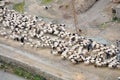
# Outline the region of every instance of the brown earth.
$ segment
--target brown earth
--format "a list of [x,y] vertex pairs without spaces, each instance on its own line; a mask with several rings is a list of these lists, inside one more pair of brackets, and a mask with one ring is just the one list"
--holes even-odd
[[[31,52],[34,57],[37,57],[48,65],[56,69],[57,67],[58,71],[56,71],[56,75],[60,76],[60,77],[64,76],[64,72],[67,72],[67,77],[72,77],[73,80],[112,80],[116,80],[116,78],[120,75],[120,71],[118,70],[114,70],[106,68],[96,68],[93,66],[86,66],[83,64],[76,65],[72,65],[69,61],[65,60],[66,61],[61,60],[60,57],[51,55],[49,51],[49,49],[37,49],[31,48],[28,46],[20,47],[20,45],[16,42],[10,41],[12,40],[7,40],[0,38],[0,42],[4,44],[5,44],[5,40],[7,44],[21,50]],[[81,28],[83,33],[81,34],[87,37],[97,38],[99,37],[108,42],[111,43],[115,44],[116,39],[117,40],[120,40],[120,23],[118,22],[111,22],[112,15],[111,12],[111,7],[113,7],[117,5],[117,4],[112,3],[110,0],[98,0],[90,9],[83,13],[80,13],[77,17],[78,23],[79,21],[78,27]],[[40,2],[36,0],[25,0],[27,1],[26,5],[26,9],[25,9],[28,14],[35,15],[37,15],[44,18],[46,20],[47,20],[60,23],[64,23],[67,25],[67,29],[68,29],[73,32],[74,30],[73,24],[72,13],[68,6],[66,10],[65,6],[60,9],[58,8],[63,4],[62,1],[60,2],[54,2],[49,4],[45,4],[48,6],[52,6],[47,10],[46,10],[42,7],[45,5],[41,4],[40,3]],[[68,5],[68,4],[67,0],[63,0],[67,2],[64,4]],[[93,0],[93,4],[94,2],[96,0]],[[39,63],[37,62],[37,60],[35,64]],[[87,4],[86,2],[85,6]],[[13,0],[16,1],[18,0]],[[81,0],[76,0],[79,1]],[[88,1],[90,0],[85,0]],[[30,53],[29,55],[31,55]],[[77,4],[76,5],[77,7]],[[48,69],[49,71],[49,68]]]
[[[116,80],[118,76],[119,78],[120,72],[119,70],[117,70],[106,68],[96,68],[92,65],[87,66],[82,63],[75,65],[71,64],[71,62],[67,60],[63,60],[59,57],[61,56],[52,56],[54,55],[50,54],[50,50],[49,49],[39,48],[38,49],[27,46],[29,45],[21,46],[18,42],[11,40],[5,39],[1,37],[0,38],[0,52],[1,50],[0,55],[8,56],[13,57],[15,57],[12,59],[20,60],[26,63],[28,64],[26,65],[30,65],[34,66],[33,65],[38,67],[42,70],[48,71],[49,72],[55,76],[62,78],[65,80]],[[13,47],[8,47],[11,46]]]

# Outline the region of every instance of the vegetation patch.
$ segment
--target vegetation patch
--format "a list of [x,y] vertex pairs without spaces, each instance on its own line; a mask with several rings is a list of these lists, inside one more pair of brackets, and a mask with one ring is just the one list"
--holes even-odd
[[120,18],[118,18],[114,16],[112,19],[112,22],[120,22]]
[[104,29],[108,23],[113,22],[111,21],[109,21],[107,22],[101,23],[101,24],[97,26]]
[[42,0],[41,2],[42,4],[46,4],[52,2],[54,0]]
[[111,22],[118,22],[119,23],[120,22],[120,18],[116,17],[116,14],[113,14],[112,17]]
[[3,61],[0,61],[0,69],[2,69],[3,70],[17,75],[29,80],[47,80],[45,78],[36,74],[31,73],[20,67],[18,67],[14,65],[14,67],[11,63],[7,63]]
[[19,13],[24,13],[24,10],[25,0],[23,2],[19,3],[13,5],[13,9],[16,11],[21,12]]

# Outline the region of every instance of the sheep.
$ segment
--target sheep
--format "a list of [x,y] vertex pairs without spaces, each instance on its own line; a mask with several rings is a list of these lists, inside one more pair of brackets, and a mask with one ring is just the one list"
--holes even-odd
[[99,53],[98,51],[98,56],[100,56],[106,53],[102,51],[100,51]]
[[4,12],[2,11],[4,10],[0,8],[0,13]]
[[1,9],[0,16],[1,17],[3,17],[3,14]]
[[93,55],[95,52],[95,54],[101,51],[100,49],[96,49],[92,50]]
[[82,54],[86,56],[89,55],[88,52],[88,50],[87,49],[83,49]]
[[95,58],[91,58],[90,61],[91,64],[94,64],[95,62]]
[[0,35],[3,36],[7,36],[7,33],[3,31],[4,32],[0,32]]
[[78,49],[78,54],[81,54],[83,49],[83,46],[80,46]]
[[78,44],[74,45],[70,48],[73,50],[74,50],[78,49],[80,45]]
[[120,80],[120,77],[118,77],[118,80]]
[[58,38],[59,37],[64,39],[65,37],[65,35],[63,31],[62,31],[58,34]]
[[78,39],[77,38],[79,37],[71,36],[69,41],[70,41],[74,46],[75,42],[76,44]]
[[83,55],[79,54],[78,53],[76,58],[78,62],[82,62],[85,61],[85,57]]
[[114,45],[109,46],[113,49],[116,49],[116,46]]
[[120,40],[116,40],[116,44],[119,49],[120,46]]
[[0,22],[4,21],[3,20],[2,16],[1,18],[0,16]]
[[59,43],[57,41],[53,41],[53,46],[56,47],[57,47]]
[[57,27],[58,31],[66,31],[65,28],[65,24],[58,24],[58,29]]
[[85,66],[86,65],[89,65],[91,63],[89,62],[91,61],[88,60],[84,61]]
[[25,43],[25,39],[26,38],[22,37],[20,39],[21,44],[24,45]]
[[120,64],[116,65],[117,69],[119,69],[120,71]]
[[92,43],[92,48],[96,48],[95,47],[97,44],[96,40],[95,42],[94,40]]
[[86,58],[84,61],[84,64],[87,65],[91,64],[90,63],[91,56],[87,57]]
[[96,61],[94,66],[97,67],[102,67],[102,63],[100,61]]
[[47,10],[50,8],[47,6],[43,6],[44,9]]
[[74,65],[75,64],[78,62],[74,59],[71,59],[71,61]]
[[[74,51],[74,54],[71,55],[69,55],[69,57],[68,58],[71,62],[75,64],[75,63],[83,62],[85,60],[85,57],[82,54],[79,54],[76,51]],[[74,60],[71,59],[74,59]],[[74,61],[75,60],[75,61]]]
[[[86,38],[75,33],[71,33],[66,31],[65,26],[65,24],[57,24],[50,22],[51,23],[47,23],[41,19],[40,20],[37,16],[33,16],[26,14],[21,14],[13,10],[10,10],[4,7],[2,8],[0,8],[0,12],[1,16],[0,15],[1,20],[1,24],[5,27],[0,29],[0,35],[2,35],[7,38],[9,37],[11,39],[18,41],[23,45],[27,43],[28,44],[32,47],[38,48],[42,47],[43,48],[50,48],[51,50],[51,54],[56,55],[60,55],[62,59],[67,59],[73,63],[74,64],[76,64],[82,62],[87,65],[90,64],[92,64],[96,66],[97,67],[107,67],[107,66],[111,68],[119,68],[120,62],[120,61],[117,55],[120,53],[119,49],[113,45],[109,46],[111,47],[106,46],[106,44],[101,44]],[[53,36],[55,36],[55,40],[50,37]],[[7,30],[11,31],[12,32],[7,32]],[[49,35],[51,36],[47,36],[48,35]]]
[[61,55],[61,58],[64,59],[68,58],[68,53],[69,49],[68,48],[64,48],[64,50]]
[[51,49],[51,54],[56,55],[58,55],[58,51],[54,49],[56,48],[54,46],[52,50]]
[[113,62],[109,64],[108,67],[112,69],[115,69],[117,67],[116,63]]
[[48,27],[47,30],[47,32],[51,34],[53,31],[54,30],[50,27]]

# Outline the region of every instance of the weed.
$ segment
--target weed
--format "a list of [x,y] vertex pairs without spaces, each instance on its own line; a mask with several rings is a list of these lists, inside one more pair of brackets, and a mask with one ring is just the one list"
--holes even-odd
[[42,0],[41,2],[42,4],[46,4],[52,2],[54,0]]
[[13,5],[13,9],[16,11],[21,12],[19,13],[24,13],[24,10],[25,0],[23,2],[19,3]]
[[12,71],[10,72],[19,76],[20,76],[29,80],[47,80],[45,78],[36,74],[33,74],[20,67],[14,66],[16,65],[13,66],[12,64],[6,63],[2,61],[2,63],[0,60],[0,69],[4,69],[8,71],[11,71],[7,69],[11,69]]

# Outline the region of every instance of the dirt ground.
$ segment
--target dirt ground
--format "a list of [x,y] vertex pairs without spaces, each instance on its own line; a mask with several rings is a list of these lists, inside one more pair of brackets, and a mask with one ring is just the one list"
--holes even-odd
[[[80,34],[89,38],[93,38],[98,41],[103,43],[110,44],[115,44],[116,39],[117,40],[120,40],[120,23],[115,22],[111,22],[112,15],[111,12],[111,7],[118,5],[113,3],[109,0],[100,0],[92,6],[87,12],[77,15],[77,19],[79,23],[78,25],[81,30],[82,28],[82,34]],[[118,70],[114,70],[106,68],[96,68],[93,66],[85,66],[84,64],[74,65],[73,65],[66,60],[64,61],[59,58],[61,57],[56,57],[50,54],[49,50],[47,49],[33,49],[27,46],[21,48],[18,43],[16,43],[10,40],[5,40],[7,44],[8,43],[12,43],[8,45],[10,45],[16,47],[16,46],[21,49],[30,52],[34,53],[34,56],[39,56],[37,57],[41,58],[43,61],[48,60],[45,62],[51,65],[54,65],[54,67],[59,69],[63,69],[70,74],[74,74],[72,77],[76,79],[76,77],[78,78],[77,80],[84,80],[85,77],[85,80],[116,80],[117,77],[120,76],[120,71]],[[74,31],[73,24],[72,14],[65,11],[68,11],[66,10],[62,10],[64,11],[58,10],[58,4],[62,3],[61,2],[57,3],[45,4],[48,6],[53,6],[47,10],[46,10],[42,7],[45,5],[41,4],[40,4],[39,0],[27,0],[25,10],[28,14],[35,15],[36,15],[43,18],[47,21],[51,21],[59,23],[64,23],[68,26],[66,28],[70,30],[70,31]],[[0,38],[0,41],[4,43],[4,39]],[[21,0],[13,0],[16,1],[16,2]],[[58,75],[61,75],[63,74],[59,74],[59,72],[58,71]]]
[[[116,80],[118,76],[119,78],[120,72],[120,70],[111,69],[107,68],[96,68],[92,65],[87,66],[82,63],[75,65],[71,64],[71,62],[67,60],[63,60],[59,57],[61,56],[54,56],[50,54],[50,50],[48,49],[40,48],[42,49],[38,48],[38,49],[27,46],[29,45],[22,46],[21,47],[19,43],[12,40],[5,39],[1,37],[0,38],[0,47],[1,45],[0,49],[2,53],[3,52],[5,55],[7,51],[8,51],[9,55],[13,56],[17,56],[15,57],[18,58],[20,57],[16,55],[18,54],[14,54],[17,52],[23,56],[28,56],[32,61],[32,59],[34,60],[34,64],[42,64],[39,66],[43,66],[47,65],[46,70],[52,69],[50,70],[51,72],[53,68],[53,70],[56,74],[57,75],[60,77],[68,76],[66,77],[69,78],[69,80]],[[12,51],[13,52],[7,50],[7,46],[6,48],[6,49],[2,47],[3,45],[8,46],[12,46],[13,48],[11,49]],[[23,60],[27,60],[26,58]],[[29,62],[31,62],[30,59]]]
[[[120,40],[120,22],[112,22],[112,15],[111,8],[116,6],[119,4],[112,3],[111,0],[98,0],[92,7],[85,12],[83,13],[79,13],[77,16],[78,23],[77,26],[82,30],[82,34],[80,34],[89,38],[95,39],[96,41],[108,44],[115,44],[116,40]],[[44,18],[45,21],[51,22],[62,23],[66,24],[66,28],[71,31],[74,32],[75,32],[74,28],[74,24],[72,16],[73,16],[72,11],[69,6],[69,0],[68,1],[60,0],[53,0],[53,2],[46,4],[41,4],[40,1],[42,0],[24,0],[26,1],[25,8],[25,12],[32,15],[36,15],[40,17]],[[22,1],[20,0],[10,0],[13,1],[14,3],[18,3]],[[44,6],[48,6],[48,9],[46,10],[45,11]],[[62,8],[61,9],[59,8],[62,4]],[[66,5],[67,7],[67,8],[65,7]],[[76,6],[78,6],[77,4]]]

